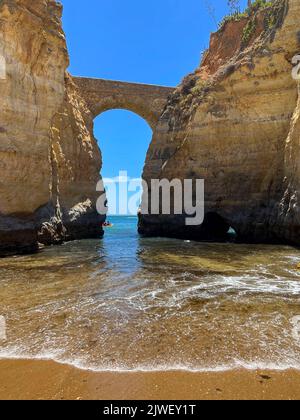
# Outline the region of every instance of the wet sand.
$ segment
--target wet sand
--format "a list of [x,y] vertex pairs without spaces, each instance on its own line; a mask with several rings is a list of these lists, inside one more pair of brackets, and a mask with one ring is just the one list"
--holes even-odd
[[146,399],[155,400],[176,400],[180,399],[187,400],[229,400],[257,399],[272,400],[285,399],[296,400],[300,399],[300,371],[252,371],[240,370],[224,372],[206,373],[173,372],[133,373],[99,373],[81,370],[68,366],[49,361],[1,360],[0,365],[0,399],[35,400],[39,399],[58,400],[64,399],[69,400],[141,400]]

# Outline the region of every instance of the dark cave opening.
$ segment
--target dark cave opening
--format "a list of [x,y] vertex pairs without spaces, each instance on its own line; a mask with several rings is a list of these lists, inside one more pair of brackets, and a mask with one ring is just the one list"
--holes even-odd
[[233,226],[224,218],[216,212],[208,212],[205,216],[204,221],[201,227],[201,235],[204,240],[217,241],[229,241],[234,242],[237,238],[237,233]]

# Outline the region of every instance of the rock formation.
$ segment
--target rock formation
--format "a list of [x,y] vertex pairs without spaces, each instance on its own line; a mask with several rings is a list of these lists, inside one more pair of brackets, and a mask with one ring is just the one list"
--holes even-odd
[[62,7],[55,0],[0,0],[0,7],[0,205],[0,255],[8,252],[29,251],[37,249],[40,244],[50,244],[76,238],[97,237],[102,235],[101,219],[95,210],[96,186],[99,176],[101,161],[100,152],[93,134],[93,118],[84,101],[80,96],[71,78],[66,72],[68,64],[68,57],[65,38],[61,24]]
[[300,175],[300,111],[299,84],[291,77],[293,56],[300,53],[300,0],[276,0],[271,7],[252,11],[251,15],[226,21],[218,32],[212,35],[209,49],[204,55],[200,68],[186,78],[171,97],[157,127],[148,153],[143,178],[149,182],[154,179],[205,179],[205,220],[203,225],[198,227],[185,227],[185,216],[140,216],[140,230],[141,234],[181,237],[199,239],[226,239],[229,226],[235,229],[239,240],[249,242],[271,242],[300,243],[299,179]]
[[[157,114],[153,119],[154,136],[148,152],[144,172],[144,179],[205,179],[205,223],[198,227],[186,227],[185,216],[141,216],[139,229],[142,234],[207,239],[226,239],[230,225],[236,230],[239,240],[250,242],[271,242],[300,243],[299,183],[300,159],[300,107],[299,84],[291,77],[293,56],[300,53],[300,0],[275,0],[272,6],[262,9],[253,9],[250,16],[243,15],[225,22],[219,31],[212,35],[209,49],[204,55],[201,65],[193,74],[186,77],[182,83],[172,94],[155,128]],[[65,37],[61,25],[62,7],[54,0],[0,0],[0,255],[35,250],[42,244],[51,244],[73,239],[102,236],[102,220],[95,208],[97,183],[101,167],[101,155],[93,134],[93,112],[85,100],[81,88],[67,72],[68,60]],[[155,110],[163,106],[165,91],[155,106]]]

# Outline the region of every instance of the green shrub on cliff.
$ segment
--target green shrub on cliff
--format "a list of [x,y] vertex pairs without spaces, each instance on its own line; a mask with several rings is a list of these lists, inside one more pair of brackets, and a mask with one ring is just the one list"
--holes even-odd
[[242,19],[243,18],[247,17],[247,13],[245,12],[236,11],[231,14],[226,16],[225,16],[219,24],[219,28],[221,29],[227,22],[234,21],[238,21]]
[[269,7],[273,5],[273,1],[263,0],[256,0],[243,12],[241,12],[238,6],[238,2],[234,2],[234,6],[231,6],[231,13],[223,18],[219,25],[219,28],[222,28],[227,22],[234,21],[238,21],[242,19],[250,16],[258,11]]
[[272,6],[273,1],[263,0],[255,0],[251,5],[249,8],[247,8],[246,12],[249,14],[253,12],[257,12],[258,10],[266,8]]
[[255,19],[250,19],[243,31],[242,42],[245,47],[250,41],[256,30],[256,23]]

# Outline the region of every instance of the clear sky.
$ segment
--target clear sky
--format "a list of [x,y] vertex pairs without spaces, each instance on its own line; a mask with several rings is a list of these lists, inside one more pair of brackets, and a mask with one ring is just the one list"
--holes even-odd
[[[61,0],[64,7],[63,21],[71,60],[69,71],[74,75],[172,86],[176,86],[184,76],[193,71],[199,64],[202,51],[208,47],[210,34],[217,29],[216,23],[228,12],[227,0],[88,0],[84,2],[76,0]],[[95,120],[95,133],[103,154],[103,177],[116,177],[120,170],[127,170],[130,177],[140,177],[152,133],[147,123],[136,115],[128,112],[115,110],[104,113]],[[209,13],[210,5],[213,10]],[[240,2],[245,5],[246,0]]]

